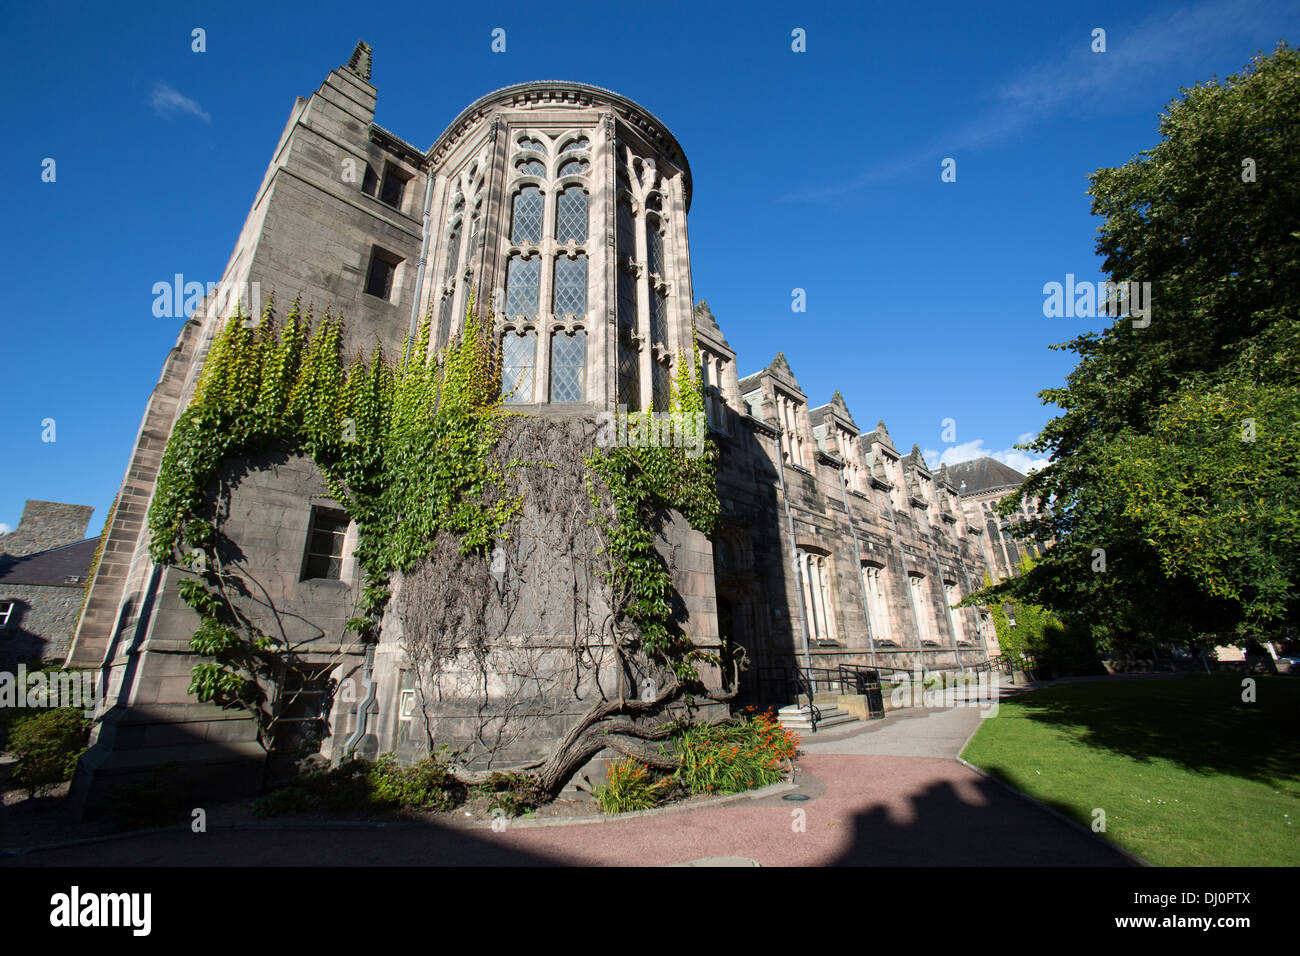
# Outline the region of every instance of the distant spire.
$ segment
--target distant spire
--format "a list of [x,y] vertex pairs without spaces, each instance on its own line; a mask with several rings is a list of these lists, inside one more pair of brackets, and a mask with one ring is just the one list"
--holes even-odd
[[346,68],[364,80],[369,81],[371,76],[372,60],[372,48],[363,41],[358,41]]

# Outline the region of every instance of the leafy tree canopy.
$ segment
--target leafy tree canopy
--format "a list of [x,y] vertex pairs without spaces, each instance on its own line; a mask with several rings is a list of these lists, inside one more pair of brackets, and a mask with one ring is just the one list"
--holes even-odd
[[1062,387],[1044,390],[1039,397],[1062,410],[1026,448],[1051,455],[1050,465],[1030,476],[1002,506],[1005,514],[1029,496],[1052,504],[1017,532],[1054,545],[1026,575],[997,587],[996,593],[1053,608],[1066,623],[1087,624],[1104,649],[1124,649],[1151,639],[1194,646],[1211,634],[1238,631],[1240,637],[1297,621],[1300,550],[1300,198],[1300,54],[1283,42],[1271,56],[1257,55],[1242,73],[1182,90],[1159,120],[1160,143],[1121,166],[1099,170],[1089,178],[1093,213],[1103,217],[1097,247],[1112,282],[1151,282],[1149,325],[1122,317],[1099,333],[1088,332],[1052,348],[1075,352],[1079,362]]

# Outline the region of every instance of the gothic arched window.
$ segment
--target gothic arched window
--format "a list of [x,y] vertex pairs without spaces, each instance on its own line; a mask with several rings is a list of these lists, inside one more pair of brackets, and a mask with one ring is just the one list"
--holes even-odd
[[663,276],[664,272],[663,253],[663,237],[659,227],[659,222],[657,218],[651,217],[647,219],[646,229],[647,249],[647,271],[653,275]]
[[821,641],[835,641],[828,560],[825,555],[807,552],[799,549],[798,554],[801,577],[801,592],[805,621],[810,639]]
[[881,567],[867,565],[862,567],[862,572],[867,598],[869,618],[873,637],[877,643],[889,644],[893,642],[883,577],[883,571]]
[[524,186],[513,199],[511,242],[517,244],[541,242],[543,226],[543,198],[541,190],[535,186]]
[[556,242],[563,243],[573,240],[580,243],[586,242],[588,234],[588,195],[581,186],[573,185],[561,191],[558,195],[556,207]]
[[571,336],[558,331],[553,334],[551,342],[551,377],[550,398],[551,402],[585,402],[586,338],[586,332],[578,329]]
[[517,171],[522,175],[545,176],[546,172],[545,166],[540,160],[534,159],[520,160],[516,165]]
[[578,175],[583,175],[587,172],[589,165],[586,161],[574,158],[567,161],[561,166],[558,172],[559,176]]
[[537,256],[527,259],[517,254],[510,257],[507,273],[506,314],[511,318],[522,315],[530,319],[535,319],[538,311],[539,284],[541,268],[541,258]]
[[581,317],[585,316],[587,309],[587,256],[580,255],[572,259],[562,256],[556,259],[554,275],[554,315],[559,316],[571,314]]
[[913,608],[916,614],[919,634],[922,644],[931,644],[938,643],[934,640],[930,617],[930,609],[925,590],[923,577],[913,574],[909,579],[909,583]]
[[536,360],[536,334],[533,330],[520,335],[509,331],[504,335],[502,341],[502,392],[507,402],[516,403],[529,403],[534,401],[534,387]]

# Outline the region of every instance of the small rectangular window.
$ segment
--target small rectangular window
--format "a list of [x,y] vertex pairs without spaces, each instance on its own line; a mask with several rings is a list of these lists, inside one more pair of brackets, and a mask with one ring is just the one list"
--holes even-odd
[[367,162],[363,179],[362,190],[366,194],[375,198],[378,194],[379,184],[379,179],[372,166]]
[[409,178],[396,166],[388,164],[385,170],[378,198],[383,202],[395,208],[400,209],[406,183]]
[[303,579],[340,579],[344,539],[349,522],[346,513],[330,509],[313,508],[304,564]]
[[370,295],[387,300],[391,297],[396,270],[401,261],[397,256],[375,247],[372,252],[367,278],[365,292]]

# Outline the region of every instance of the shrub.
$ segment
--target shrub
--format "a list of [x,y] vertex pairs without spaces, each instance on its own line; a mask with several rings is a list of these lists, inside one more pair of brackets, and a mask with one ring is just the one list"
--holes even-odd
[[10,735],[9,748],[18,757],[12,779],[27,790],[29,797],[33,798],[52,789],[59,783],[71,779],[77,762],[87,746],[90,724],[81,711],[74,708],[59,708],[20,718],[14,722]]
[[449,810],[464,801],[465,788],[454,778],[446,765],[429,757],[409,767],[401,767],[391,753],[380,756],[367,773],[371,804],[419,810]]
[[489,800],[489,810],[501,810],[511,817],[518,816],[539,806],[545,798],[525,776],[515,773],[497,772],[489,775],[486,781],[475,788]]
[[373,764],[354,758],[334,768],[309,771],[289,785],[253,801],[254,814],[261,817],[310,812],[347,812],[395,808],[430,811],[449,810],[464,801],[466,788],[455,780],[447,766],[439,760],[428,758],[408,767],[401,766],[393,754],[382,754]]
[[694,793],[734,793],[779,782],[783,779],[782,760],[792,760],[797,753],[798,737],[781,727],[772,712],[758,713],[751,709],[728,723],[703,724],[688,728],[677,740],[680,765],[676,775]]
[[610,814],[649,809],[657,805],[667,793],[671,786],[671,780],[667,778],[656,780],[648,767],[632,758],[623,758],[608,765],[605,784],[596,787],[593,794],[601,809]]

